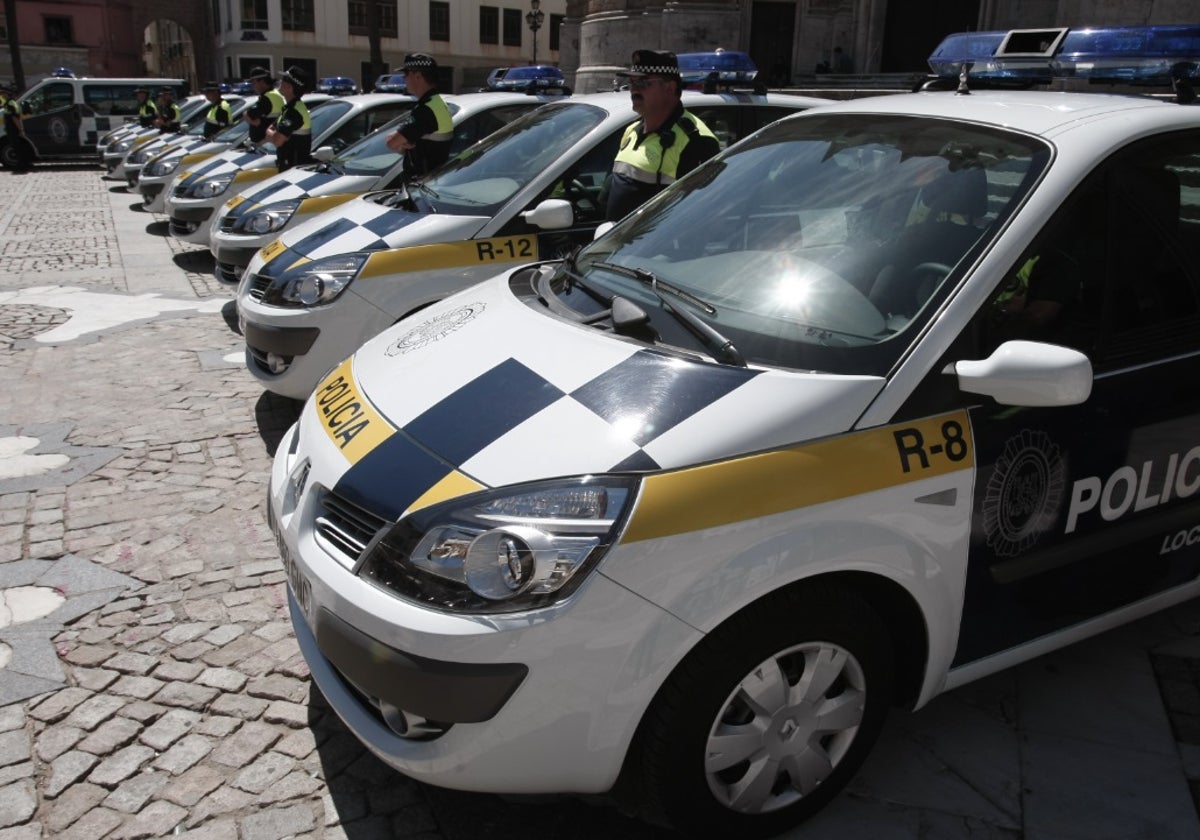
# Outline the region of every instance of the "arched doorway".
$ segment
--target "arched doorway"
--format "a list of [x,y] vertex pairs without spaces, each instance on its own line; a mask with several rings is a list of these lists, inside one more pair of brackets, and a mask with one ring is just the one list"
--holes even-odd
[[175,20],[159,18],[152,21],[145,27],[143,34],[143,63],[146,75],[151,77],[182,78],[187,79],[193,91],[200,89],[200,81],[197,77],[196,62],[192,39],[187,30]]

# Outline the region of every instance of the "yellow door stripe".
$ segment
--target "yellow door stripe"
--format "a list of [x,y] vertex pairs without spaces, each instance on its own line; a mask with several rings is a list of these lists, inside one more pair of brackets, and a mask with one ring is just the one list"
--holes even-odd
[[395,430],[374,408],[360,392],[352,376],[351,359],[347,359],[318,386],[313,395],[317,415],[325,432],[349,462],[353,465],[393,434]]
[[622,541],[626,543],[671,536],[747,521],[973,467],[973,444],[965,411],[911,423],[844,435],[805,445],[646,477],[641,496]]
[[503,237],[408,247],[374,252],[363,266],[360,277],[382,276],[424,270],[448,269],[483,264],[500,264],[518,262],[530,262],[538,259],[538,247],[537,238],[533,236]]

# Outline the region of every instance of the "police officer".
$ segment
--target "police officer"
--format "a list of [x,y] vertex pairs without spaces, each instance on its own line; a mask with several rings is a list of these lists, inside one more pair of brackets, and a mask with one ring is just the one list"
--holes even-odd
[[609,220],[618,220],[719,151],[719,142],[713,133],[701,120],[684,109],[681,100],[681,80],[676,54],[637,49],[633,54],[630,68],[617,74],[628,77],[633,109],[642,118],[627,128],[623,134],[608,187],[607,216]]
[[12,172],[23,173],[32,170],[32,150],[30,141],[25,137],[21,106],[15,97],[15,93],[12,87],[4,83],[0,83],[0,110],[3,114],[5,133],[13,150],[15,163]]
[[250,125],[249,138],[253,143],[260,143],[265,137],[267,129],[273,125],[282,113],[286,104],[283,94],[275,88],[275,79],[266,68],[260,66],[252,68],[248,78],[258,98],[254,105],[245,111],[243,119]]
[[286,103],[283,111],[274,125],[267,129],[265,139],[277,148],[276,160],[278,169],[282,172],[295,166],[314,161],[311,152],[311,141],[312,121],[307,107],[301,100],[306,82],[300,68],[293,66],[280,74],[280,88]]
[[160,88],[158,96],[157,116],[155,122],[161,133],[181,132],[181,113],[179,107],[174,101],[174,91],[168,87]]
[[149,128],[154,126],[158,113],[156,106],[150,99],[148,89],[144,87],[140,87],[135,90],[138,105],[137,110],[137,116],[139,125],[144,128]]
[[421,53],[412,53],[404,57],[403,72],[408,93],[417,97],[418,101],[410,113],[408,121],[389,136],[386,142],[389,148],[405,155],[405,178],[420,177],[435,169],[447,160],[454,131],[451,113],[437,89],[437,64],[431,56]]
[[203,88],[203,92],[210,105],[206,113],[203,134],[204,139],[210,139],[230,125],[232,117],[230,105],[221,97],[219,85],[215,82],[207,82]]

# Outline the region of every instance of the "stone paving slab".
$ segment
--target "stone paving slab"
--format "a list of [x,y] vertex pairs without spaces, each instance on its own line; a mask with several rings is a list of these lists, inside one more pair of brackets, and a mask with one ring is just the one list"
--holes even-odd
[[[192,838],[411,838],[415,840],[654,838],[662,833],[603,804],[571,798],[503,798],[435,789],[406,779],[380,763],[345,729],[312,685],[288,624],[285,578],[263,510],[271,456],[299,406],[264,393],[244,368],[229,289],[213,279],[211,255],[168,236],[164,219],[143,212],[125,188],[101,180],[98,167],[42,167],[23,177],[0,172],[0,189],[14,200],[0,206],[0,380],[6,396],[0,441],[37,439],[19,452],[23,472],[0,480],[0,588],[50,586],[66,599],[58,610],[0,633],[11,659],[0,671],[0,840],[182,836]],[[1189,603],[1145,622],[949,693],[915,714],[894,713],[879,746],[848,791],[792,838],[1053,838],[1200,837],[1191,789],[1200,788],[1200,608]]]

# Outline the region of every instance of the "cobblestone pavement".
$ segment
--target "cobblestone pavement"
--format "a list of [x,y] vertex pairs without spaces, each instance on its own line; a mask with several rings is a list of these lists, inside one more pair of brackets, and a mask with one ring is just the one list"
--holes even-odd
[[[608,807],[567,798],[536,802],[438,790],[405,779],[371,756],[333,715],[310,683],[287,619],[285,580],[263,513],[271,453],[299,406],[263,393],[243,367],[229,291],[211,278],[211,256],[168,236],[164,219],[141,212],[136,198],[89,166],[57,166],[0,177],[0,380],[5,398],[0,421],[0,840],[183,837],[271,840],[278,838],[651,838],[657,833]],[[858,782],[798,837],[991,838],[1187,837],[1200,835],[1186,785],[1200,791],[1200,610],[1188,603],[1066,657],[1049,657],[952,693],[916,715],[899,714]],[[1089,809],[1102,829],[1059,830],[1044,805],[1076,794],[1063,779],[1101,761],[1063,758],[1060,774],[1035,761],[1043,737],[1026,702],[1064,673],[1126,658],[1144,664],[1149,692],[1132,697],[1121,671],[1099,671],[1079,705],[1092,710],[1117,697],[1113,716],[1079,742],[1109,750],[1130,742],[1153,771],[1119,753],[1112,762],[1132,777],[1128,789],[1084,783],[1062,821],[1076,826]],[[1126,729],[1144,719],[1167,734],[1164,747]],[[979,746],[981,733],[1003,739],[1003,762]],[[1160,805],[1161,790],[1184,793]],[[1086,718],[1072,705],[1065,718]]]

